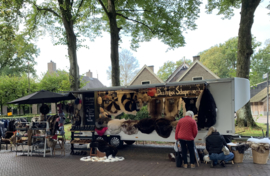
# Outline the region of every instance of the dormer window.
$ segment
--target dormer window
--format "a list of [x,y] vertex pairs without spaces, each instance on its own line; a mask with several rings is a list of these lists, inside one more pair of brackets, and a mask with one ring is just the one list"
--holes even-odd
[[199,80],[203,80],[203,77],[193,77],[193,79],[192,77],[193,81]]

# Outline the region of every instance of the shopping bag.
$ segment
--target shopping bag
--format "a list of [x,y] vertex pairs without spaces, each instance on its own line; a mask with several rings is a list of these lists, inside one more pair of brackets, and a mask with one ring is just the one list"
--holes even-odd
[[175,159],[176,163],[176,167],[181,167],[182,165],[182,159],[181,152],[176,152],[175,156],[176,158]]
[[177,140],[175,143],[175,144],[174,148],[176,152],[175,155],[176,167],[181,167],[182,165],[182,160],[181,149],[181,145],[179,141]]

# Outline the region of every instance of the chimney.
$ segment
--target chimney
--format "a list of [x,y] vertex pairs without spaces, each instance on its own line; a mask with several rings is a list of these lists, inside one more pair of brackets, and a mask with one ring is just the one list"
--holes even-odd
[[200,61],[200,56],[193,56],[193,62],[197,61],[196,60]]
[[151,72],[154,72],[154,66],[152,65],[147,67],[151,68],[149,69],[153,71]]
[[52,61],[48,63],[48,72],[51,73],[56,72],[56,63],[55,63]]
[[90,78],[92,78],[92,72],[89,70],[90,71],[86,72],[86,76]]

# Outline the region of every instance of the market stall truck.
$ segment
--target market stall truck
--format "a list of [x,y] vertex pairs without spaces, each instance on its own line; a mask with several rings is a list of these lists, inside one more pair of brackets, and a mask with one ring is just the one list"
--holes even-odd
[[[122,104],[123,96],[132,93],[128,98],[132,99],[137,94],[136,100],[138,100],[140,93],[147,92],[147,94],[154,89],[154,93],[150,99],[162,99],[161,103],[164,103],[165,99],[169,99],[173,97],[179,98],[188,97],[198,98],[199,94],[203,92],[203,89],[207,88],[211,93],[214,99],[216,106],[216,121],[214,125],[221,134],[225,136],[235,136],[235,112],[245,105],[250,100],[250,84],[248,79],[240,78],[224,78],[226,79],[205,80],[159,84],[155,84],[131,86],[112,87],[78,91],[73,93],[81,94],[83,101],[83,112],[81,125],[89,125],[90,123],[94,124],[96,119],[101,117],[100,114],[100,107],[102,107],[109,116],[115,117],[121,112],[132,114],[136,111],[133,109],[129,109],[132,105]],[[127,144],[131,144],[135,141],[152,141],[171,142],[175,142],[175,133],[173,130],[169,136],[165,138],[160,136],[155,130],[150,134],[145,134],[140,131],[136,134],[130,135],[122,131],[117,134],[112,134],[107,130],[103,136],[98,136],[96,132],[96,139],[106,139],[111,144],[118,147],[122,146],[124,140]],[[201,142],[203,143],[209,127],[199,128],[197,137],[195,138],[195,142]],[[108,109],[108,105],[103,105],[112,103],[111,97],[115,97],[114,106],[110,107],[114,109]],[[91,135],[91,133],[85,131],[82,135],[84,136]],[[98,98],[102,97],[102,104],[98,104]],[[86,101],[92,99],[92,104]],[[148,104],[149,106],[149,99]]]

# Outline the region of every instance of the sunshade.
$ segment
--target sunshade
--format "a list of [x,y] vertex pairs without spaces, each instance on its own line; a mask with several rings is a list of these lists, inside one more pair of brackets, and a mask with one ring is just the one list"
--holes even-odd
[[20,98],[12,101],[7,104],[30,104],[47,103],[53,103],[65,100],[69,100],[76,99],[76,98],[73,94],[69,93],[62,94],[58,93],[56,93],[44,90],[43,90],[36,92]]

